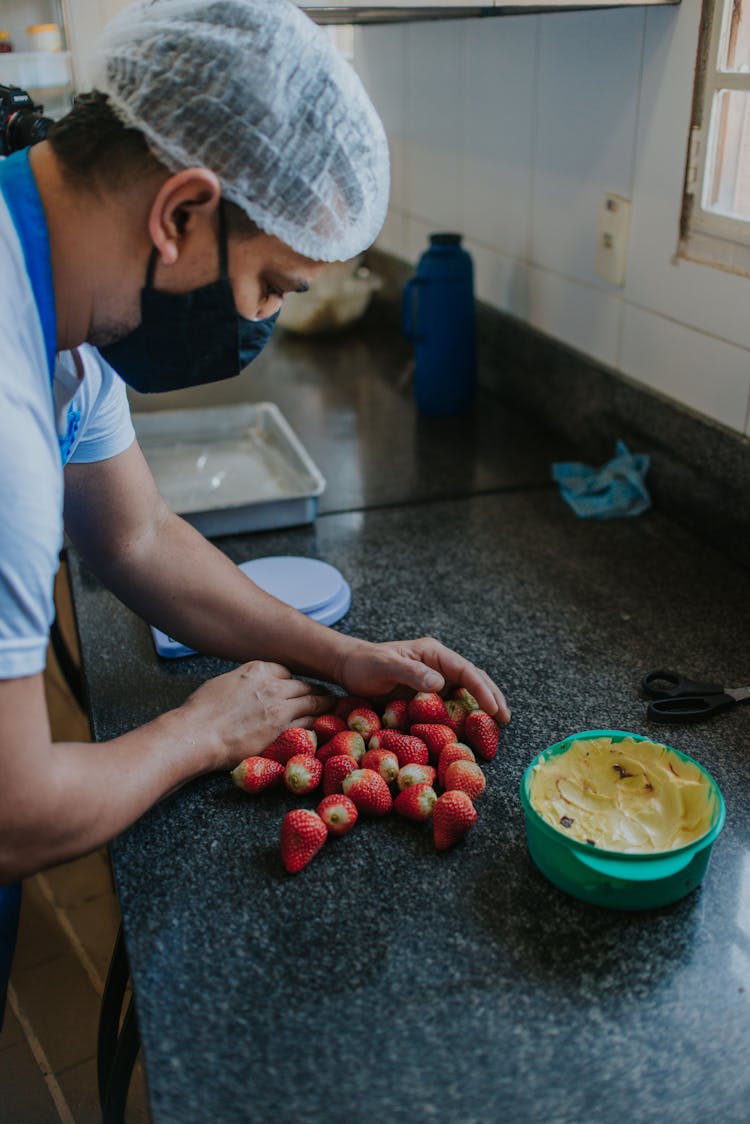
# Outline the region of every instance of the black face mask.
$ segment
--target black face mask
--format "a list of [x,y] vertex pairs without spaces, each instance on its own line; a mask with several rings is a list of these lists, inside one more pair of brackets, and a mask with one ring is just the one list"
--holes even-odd
[[270,337],[279,313],[260,321],[247,320],[238,314],[228,273],[227,237],[223,209],[219,207],[219,227],[220,277],[218,281],[183,294],[166,293],[152,288],[158,252],[153,248],[148,264],[145,285],[141,292],[141,323],[123,339],[98,349],[127,384],[140,393],[163,392],[186,388],[234,377],[258,355]]

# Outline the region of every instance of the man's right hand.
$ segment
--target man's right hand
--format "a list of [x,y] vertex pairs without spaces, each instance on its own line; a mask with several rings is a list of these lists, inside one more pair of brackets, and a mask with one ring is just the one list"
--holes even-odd
[[334,700],[330,695],[317,692],[315,688],[306,682],[293,678],[289,670],[279,664],[253,660],[230,672],[207,681],[192,694],[180,710],[184,715],[190,715],[196,733],[205,737],[206,743],[215,747],[216,759],[214,767],[232,769],[244,758],[258,754],[284,730],[292,726],[311,727],[315,717],[329,710]]
[[214,769],[231,769],[245,757],[259,754],[284,729],[294,725],[307,727],[333,704],[330,696],[317,693],[309,684],[296,679],[280,664],[254,661],[204,683],[183,705],[102,744],[51,742],[42,674],[0,682],[0,884],[9,883],[58,862],[77,857],[119,834],[154,804],[192,778]]

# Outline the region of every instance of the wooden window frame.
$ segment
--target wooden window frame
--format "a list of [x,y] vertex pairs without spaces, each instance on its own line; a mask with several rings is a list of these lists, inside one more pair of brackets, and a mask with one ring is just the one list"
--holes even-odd
[[725,46],[730,32],[732,11],[735,0],[704,0],[701,22],[689,146],[686,167],[678,256],[711,265],[735,273],[750,276],[750,220],[723,215],[703,205],[708,187],[713,181],[717,158],[718,129],[712,129],[712,110],[719,91],[736,90],[750,93],[750,73],[721,69],[720,59],[726,57]]

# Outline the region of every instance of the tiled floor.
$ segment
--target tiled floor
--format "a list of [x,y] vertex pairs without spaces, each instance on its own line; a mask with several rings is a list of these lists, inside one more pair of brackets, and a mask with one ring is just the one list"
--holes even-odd
[[[99,1003],[119,922],[117,902],[112,886],[106,849],[47,871],[25,882],[19,938],[13,968],[5,1026],[0,1036],[0,1124],[92,1124],[101,1120],[96,1086],[96,1041]],[[57,740],[89,740],[88,723],[72,697],[50,651],[45,682],[53,737]],[[129,1094],[126,1118],[127,1124],[142,1124],[150,1120],[142,1068],[137,1064]],[[59,621],[69,644],[75,651],[75,636],[64,572],[60,574],[56,591]]]

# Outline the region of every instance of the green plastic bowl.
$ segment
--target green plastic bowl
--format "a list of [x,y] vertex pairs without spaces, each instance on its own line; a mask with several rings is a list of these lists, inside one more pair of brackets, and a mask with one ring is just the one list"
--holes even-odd
[[651,737],[615,730],[594,730],[570,735],[537,755],[525,771],[519,790],[525,815],[528,848],[533,860],[541,872],[562,891],[589,903],[614,909],[635,910],[655,908],[676,902],[700,884],[705,875],[714,841],[724,825],[726,814],[723,797],[714,779],[693,759],[670,746],[665,747],[683,760],[697,766],[709,780],[714,796],[715,808],[711,828],[699,839],[678,849],[644,854],[634,854],[602,849],[566,836],[546,822],[531,805],[529,794],[534,767],[542,756],[548,757],[564,753],[573,741],[607,737],[616,742],[629,737],[637,741],[653,741]]

